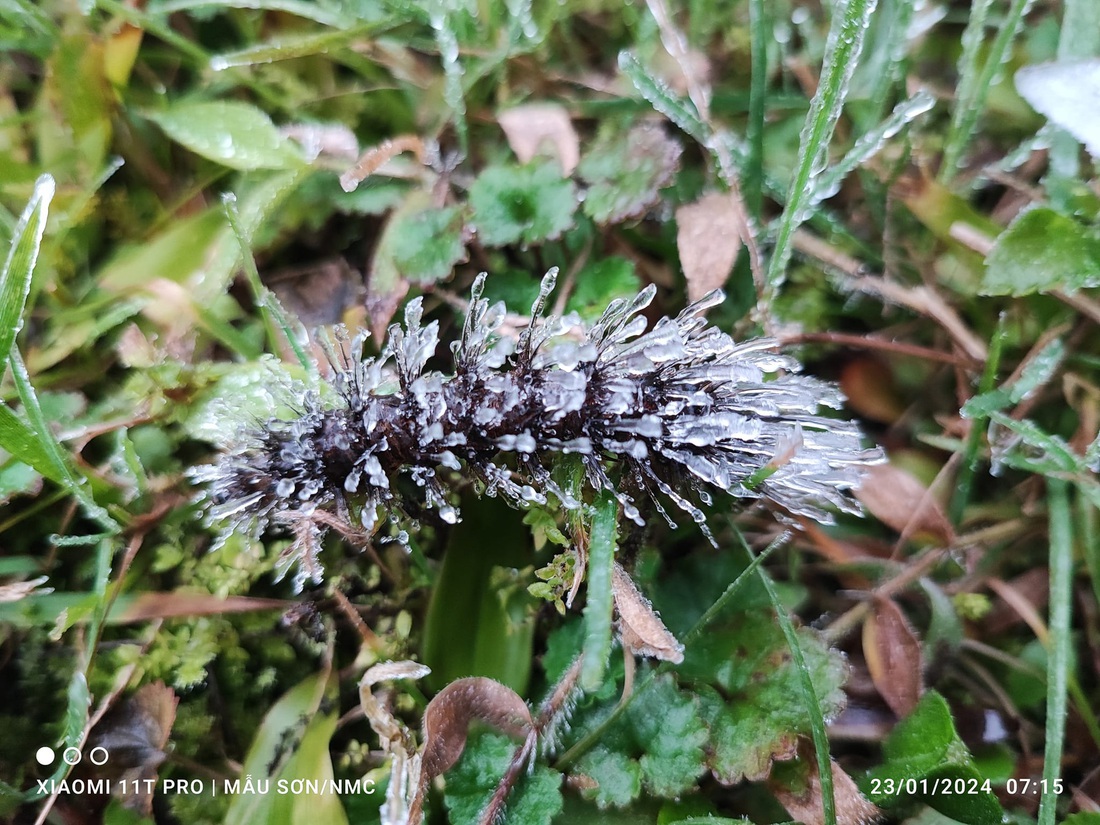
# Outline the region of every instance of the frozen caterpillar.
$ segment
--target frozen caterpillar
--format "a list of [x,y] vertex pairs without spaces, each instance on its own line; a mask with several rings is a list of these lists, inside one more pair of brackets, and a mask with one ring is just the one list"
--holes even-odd
[[[423,325],[421,298],[408,302],[404,328],[394,324],[381,357],[363,359],[361,337],[332,356],[337,404],[324,404],[316,394],[307,394],[298,418],[270,421],[248,430],[211,465],[195,474],[210,485],[211,515],[234,529],[249,526],[258,531],[275,521],[295,528],[295,552],[310,567],[318,538],[331,526],[369,536],[382,512],[408,511],[407,491],[419,488],[414,505],[434,509],[445,523],[459,520],[452,486],[464,476],[479,479],[487,496],[500,495],[516,507],[545,503],[551,495],[570,510],[581,504],[553,479],[549,467],[558,453],[579,455],[588,487],[613,491],[627,518],[643,523],[634,496],[647,495],[670,523],[662,497],[690,515],[710,538],[698,501],[708,502],[714,488],[738,498],[767,498],[794,514],[828,522],[829,508],[858,513],[852,494],[864,467],[880,459],[880,451],[861,447],[862,433],[854,423],[818,414],[821,406],[839,409],[843,399],[835,386],[795,374],[799,363],[777,352],[774,340],[760,339],[739,343],[704,321],[703,312],[724,299],[715,290],[673,318],[661,318],[650,331],[641,313],[655,297],[651,285],[632,300],[614,300],[579,342],[561,339],[562,320],[541,317],[557,271],[544,277],[529,323],[509,354],[506,340],[495,334],[505,315],[504,306],[482,298],[484,275],[477,277],[460,339],[452,345],[454,374],[424,371],[438,344],[438,322]],[[403,473],[412,483],[397,483]]]

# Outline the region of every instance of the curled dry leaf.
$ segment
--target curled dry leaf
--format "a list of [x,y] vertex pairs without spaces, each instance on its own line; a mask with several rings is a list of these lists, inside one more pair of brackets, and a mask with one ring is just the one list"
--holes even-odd
[[422,776],[421,759],[409,730],[396,719],[373,692],[372,687],[380,682],[398,679],[421,679],[432,671],[424,665],[411,661],[382,662],[371,667],[364,673],[359,685],[360,703],[371,727],[379,737],[382,750],[392,757],[390,781],[387,788],[386,799],[380,811],[382,825],[406,825],[420,822]]
[[676,210],[677,236],[677,248],[686,281],[689,302],[697,300],[711,291],[722,287],[730,274],[741,246],[736,205],[732,193],[709,193],[692,204],[685,205]]
[[564,107],[553,103],[529,103],[500,112],[498,120],[514,153],[522,163],[528,163],[548,146],[559,161],[564,175],[568,177],[576,168],[580,160],[579,139],[568,113]]
[[361,182],[377,171],[389,161],[403,152],[412,152],[419,163],[426,164],[429,152],[423,141],[417,135],[405,134],[386,140],[376,146],[368,148],[360,157],[355,165],[340,176],[339,181],[345,192],[353,192]]
[[916,706],[923,692],[923,661],[920,641],[904,614],[895,602],[887,598],[875,597],[872,610],[863,626],[863,651],[876,690],[899,718],[908,716]]
[[945,545],[951,544],[955,538],[954,529],[934,495],[917,479],[906,471],[888,464],[880,464],[867,468],[856,494],[857,498],[875,517],[892,528],[903,534],[926,534]]
[[684,660],[684,646],[675,638],[663,623],[649,601],[641,593],[621,565],[615,562],[612,573],[612,589],[614,604],[619,616],[619,628],[623,647],[633,655],[639,655],[679,664]]
[[475,719],[523,741],[511,767],[502,779],[483,816],[483,821],[493,822],[503,808],[508,792],[518,777],[523,764],[534,751],[536,728],[529,709],[520,696],[505,685],[485,677],[469,677],[457,680],[446,686],[428,705],[423,720],[422,770],[419,789],[412,809],[410,822],[419,822],[424,795],[431,780],[449,770],[459,759],[466,745],[469,725]]
[[[820,778],[816,763],[811,754],[805,753],[803,765],[809,773],[802,782],[797,783],[797,789],[773,780],[768,783],[771,790],[790,815],[792,820],[811,825],[824,825],[823,802]],[[833,783],[837,825],[866,825],[876,820],[880,814],[879,809],[862,795],[854,781],[835,761],[830,761]]]

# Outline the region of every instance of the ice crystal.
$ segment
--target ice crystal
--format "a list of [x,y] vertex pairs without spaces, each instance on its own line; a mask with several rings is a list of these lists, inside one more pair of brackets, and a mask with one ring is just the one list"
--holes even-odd
[[[581,505],[549,472],[556,453],[580,455],[589,487],[613,491],[628,518],[643,523],[636,496],[648,496],[671,523],[663,499],[685,512],[710,536],[699,502],[709,502],[713,487],[741,499],[766,498],[793,515],[830,522],[832,510],[859,512],[852,494],[866,465],[881,459],[878,449],[863,449],[861,429],[847,420],[820,414],[821,407],[839,409],[844,399],[834,385],[798,375],[799,364],[766,338],[735,343],[729,335],[705,323],[704,312],[724,299],[718,290],[649,328],[642,313],[656,294],[652,285],[630,300],[614,300],[581,341],[553,341],[560,328],[558,319],[542,316],[557,273],[552,270],[544,279],[528,325],[511,353],[496,333],[506,312],[482,297],[484,275],[477,277],[460,339],[452,345],[453,374],[425,370],[438,345],[438,322],[423,323],[421,299],[408,303],[404,326],[393,325],[380,358],[362,358],[363,339],[343,340],[332,356],[336,404],[307,393],[297,418],[272,420],[248,430],[196,477],[209,483],[210,514],[233,529],[262,530],[274,522],[292,530],[296,551],[310,575],[319,575],[312,549],[326,528],[368,537],[382,514],[396,515],[432,508],[445,523],[459,521],[453,488],[461,473],[478,480],[483,491],[520,508],[554,499],[568,509]],[[396,374],[396,387],[386,379],[390,369]]]

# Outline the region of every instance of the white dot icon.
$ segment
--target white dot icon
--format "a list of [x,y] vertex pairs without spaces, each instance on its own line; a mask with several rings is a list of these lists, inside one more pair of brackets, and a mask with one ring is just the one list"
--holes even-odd
[[53,749],[44,745],[36,751],[36,759],[39,764],[45,766],[52,764],[55,758],[55,753]]

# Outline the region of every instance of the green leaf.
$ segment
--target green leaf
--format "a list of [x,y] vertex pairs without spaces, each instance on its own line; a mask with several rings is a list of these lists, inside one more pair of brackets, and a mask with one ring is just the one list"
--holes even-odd
[[646,789],[649,793],[668,798],[676,797],[694,787],[696,781],[706,770],[704,746],[707,742],[707,729],[701,716],[699,702],[692,694],[678,690],[672,675],[665,674],[654,679],[639,692],[630,706],[627,715],[635,742],[644,752],[639,760]]
[[632,262],[619,256],[611,256],[588,264],[577,275],[576,286],[566,305],[566,312],[576,311],[586,320],[591,321],[599,317],[610,302],[616,298],[629,297],[638,293],[642,285]]
[[[446,776],[445,804],[449,812],[452,825],[474,825],[495,791],[501,778],[509,768],[517,747],[513,741],[502,735],[482,732],[471,737],[458,763]],[[508,797],[507,808],[507,822],[511,825],[547,825],[562,810],[563,800],[560,788],[562,775],[556,771],[537,764],[533,771],[524,774]]]
[[590,184],[583,203],[584,213],[600,224],[618,223],[641,215],[659,200],[659,190],[670,184],[679,166],[682,147],[659,127],[652,124],[638,124],[625,131],[617,124],[611,123],[609,127],[602,128],[595,144],[585,155],[577,169],[577,174]]
[[156,123],[169,137],[201,156],[224,166],[240,170],[283,169],[302,166],[305,162],[295,143],[282,135],[266,114],[252,105],[237,101],[177,102],[165,110],[148,114],[149,119]]
[[[688,649],[681,673],[707,679],[734,700],[710,708],[714,754],[712,768],[723,783],[736,783],[745,778],[756,780],[767,777],[773,760],[792,757],[797,738],[810,731],[810,721],[799,673],[780,627],[772,616],[761,613],[743,614],[732,628],[711,630]],[[848,671],[842,656],[826,647],[813,631],[803,628],[795,631],[820,704],[823,717],[835,716],[845,705],[843,687]]]
[[577,201],[574,183],[562,178],[556,162],[533,162],[523,166],[511,165],[490,167],[481,173],[469,190],[469,202],[473,210],[473,221],[480,243],[492,247],[521,243],[525,246],[555,239],[572,226]]
[[9,251],[0,275],[0,378],[16,337],[23,324],[23,314],[46,223],[49,206],[55,190],[55,183],[51,176],[43,175],[36,181],[32,195],[14,231]]
[[31,467],[42,476],[60,484],[65,484],[65,474],[63,469],[57,466],[51,453],[43,447],[37,435],[25,421],[5,405],[0,404],[0,447],[20,461]]
[[[860,784],[862,789],[871,801],[880,806],[893,807],[903,799],[917,798],[938,811],[968,825],[992,825],[1001,821],[1002,815],[1000,804],[992,793],[980,791],[966,794],[905,794],[906,785],[922,788],[921,780],[927,780],[930,788],[934,780],[959,779],[981,783],[983,779],[955,729],[948,705],[942,696],[934,691],[928,691],[911,714],[898,725],[883,744],[884,764],[870,772]],[[903,794],[870,793],[876,788],[901,787]]]
[[1075,221],[1048,208],[1039,207],[1020,214],[997,239],[986,260],[986,268],[980,288],[981,294],[1018,296],[1055,290],[1071,290],[1100,284],[1100,238]]
[[594,691],[602,684],[607,663],[610,658],[612,646],[612,622],[613,616],[612,573],[617,541],[618,500],[608,491],[602,491],[594,504],[590,527],[586,579],[586,604],[584,610],[585,636],[583,648],[580,684],[586,691]]
[[639,762],[618,751],[599,746],[588,753],[577,764],[573,772],[584,776],[595,782],[595,787],[586,787],[581,791],[584,797],[594,801],[600,809],[626,806],[640,795],[642,784],[642,769]]
[[[335,729],[336,715],[316,713],[327,687],[326,673],[317,673],[304,680],[279,699],[267,713],[252,743],[241,771],[240,780],[250,777],[255,781],[270,780],[271,788],[268,793],[237,793],[224,819],[225,825],[244,825],[257,822],[303,825],[309,822],[347,823],[338,799],[321,801],[321,797],[275,793],[277,779],[313,778],[317,779],[332,778],[332,769],[328,754],[328,740]],[[324,807],[328,818],[311,816],[310,806]]]
[[[531,672],[534,627],[533,598],[526,591],[525,582],[508,581],[503,589],[498,584],[509,570],[521,569],[530,564],[531,540],[517,513],[499,500],[487,498],[463,503],[462,521],[451,530],[442,565],[431,594],[423,632],[422,661],[432,669],[427,683],[437,690],[456,679],[468,676],[487,676],[523,694]],[[493,535],[493,542],[485,542],[488,535]]]
[[429,192],[415,191],[408,196],[403,204],[392,214],[378,243],[374,259],[372,277],[378,277],[381,268],[392,269],[397,277],[420,283],[432,283],[444,280],[450,275],[455,265],[466,259],[463,212],[460,206],[437,208],[432,205]]

